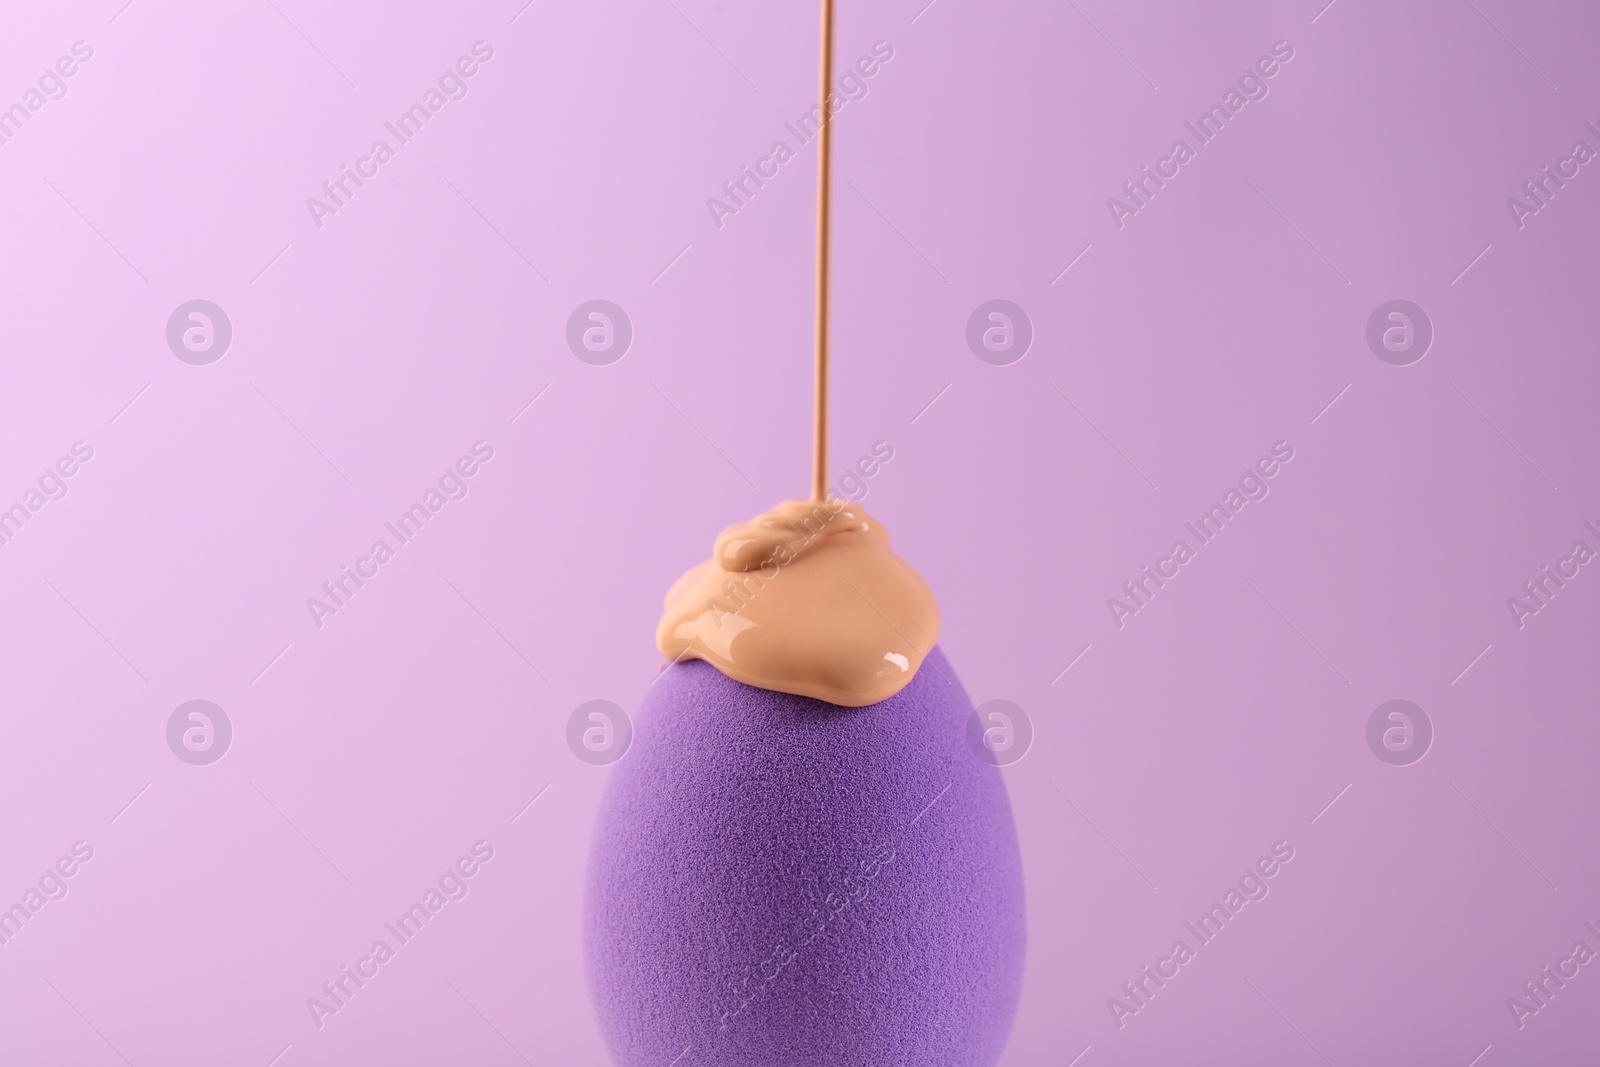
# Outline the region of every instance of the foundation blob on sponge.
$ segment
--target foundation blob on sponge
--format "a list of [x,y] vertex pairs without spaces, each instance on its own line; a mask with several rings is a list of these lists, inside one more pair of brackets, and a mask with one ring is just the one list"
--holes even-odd
[[879,703],[854,708],[742,684],[702,661],[680,661],[655,682],[637,716],[632,747],[611,773],[591,846],[583,932],[591,991],[610,1054],[621,1067],[991,1067],[1005,1046],[1020,994],[1025,941],[1022,873],[1010,808],[998,768],[977,758],[966,742],[972,704],[936,647],[906,688]]

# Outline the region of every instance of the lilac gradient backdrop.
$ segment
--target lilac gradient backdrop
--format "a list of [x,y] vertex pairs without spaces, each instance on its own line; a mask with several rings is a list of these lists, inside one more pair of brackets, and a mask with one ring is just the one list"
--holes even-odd
[[[815,5],[689,0],[419,3],[73,1],[8,9],[0,39],[0,103],[18,100],[79,39],[95,54],[0,150],[6,253],[0,257],[0,500],[9,507],[78,439],[95,455],[0,551],[3,602],[0,903],[15,901],[80,838],[95,856],[0,952],[0,1060],[21,1064],[603,1063],[581,975],[577,917],[588,834],[606,772],[573,758],[563,736],[568,713],[595,697],[635,708],[659,663],[650,641],[663,591],[722,527],[808,487],[813,163],[808,147],[719,231],[705,203],[809,106],[816,54]],[[1590,965],[1519,1031],[1505,1002],[1600,922],[1595,707],[1600,580],[1588,567],[1519,631],[1505,601],[1600,521],[1594,318],[1600,175],[1589,165],[1519,230],[1505,201],[1600,122],[1594,9],[1575,2],[1005,3],[839,0],[841,63],[885,40],[896,54],[838,119],[835,468],[886,439],[896,450],[866,499],[941,598],[946,650],[975,700],[1016,700],[1037,731],[1031,753],[1006,771],[1026,866],[1030,943],[1023,1003],[1005,1064],[1568,1064],[1600,1052],[1600,974]],[[1255,903],[1120,1030],[1106,1004],[1278,839],[1297,854]],[[1296,459],[1138,615],[1118,629],[1105,602],[1280,439]],[[478,839],[496,851],[456,901],[319,1030],[305,1003]],[[313,626],[306,602],[479,439],[495,459],[335,617]],[[1270,87],[1120,230],[1105,205],[1279,39],[1295,50]],[[306,202],[479,39],[495,56],[337,215],[313,224]],[[1029,355],[1008,368],[980,363],[962,337],[969,312],[991,297],[1019,303],[1037,330]],[[1422,362],[1393,368],[1366,348],[1367,315],[1394,297],[1420,303],[1438,334]],[[1438,735],[1421,763],[1386,766],[1364,741],[1371,710],[1401,696],[1426,708]],[[626,308],[637,334],[623,361],[595,368],[566,349],[567,315],[597,296]],[[167,716],[195,697],[223,706],[236,733],[221,762],[194,768],[167,750]],[[168,314],[194,297],[226,309],[235,339],[219,363],[191,367],[166,348]]]

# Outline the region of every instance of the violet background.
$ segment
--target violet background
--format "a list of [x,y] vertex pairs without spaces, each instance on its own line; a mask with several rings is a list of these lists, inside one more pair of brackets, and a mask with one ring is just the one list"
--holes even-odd
[[[0,1060],[22,1064],[604,1063],[581,974],[577,908],[590,827],[607,772],[574,759],[563,733],[571,709],[597,697],[634,709],[659,666],[651,639],[663,591],[725,525],[808,489],[813,160],[809,147],[719,232],[704,203],[810,106],[816,59],[815,5],[695,0],[422,4],[75,0],[8,9],[0,39],[0,101],[14,101],[79,38],[95,56],[0,152],[6,254],[0,257],[0,499],[12,503],[78,438],[96,455],[0,552],[3,603],[0,898],[13,901],[80,838],[96,856],[0,953]],[[944,647],[976,701],[1005,697],[1028,709],[1036,735],[1028,757],[1008,769],[1031,903],[1026,989],[1005,1064],[1566,1064],[1600,1052],[1600,973],[1590,966],[1519,1032],[1505,1001],[1600,921],[1595,693],[1600,582],[1590,566],[1519,632],[1505,600],[1600,521],[1593,310],[1600,174],[1590,165],[1519,231],[1504,202],[1600,121],[1595,10],[1577,3],[1000,3],[840,0],[840,64],[886,40],[896,53],[837,125],[835,469],[885,439],[896,449],[865,500],[941,599]],[[1147,609],[1118,630],[1105,601],[1281,438],[1296,459]],[[477,839],[496,849],[464,901],[451,904],[320,1031],[304,1004]],[[1105,1004],[1278,839],[1297,857],[1200,957],[1119,1032]],[[496,458],[321,631],[304,603],[479,438]],[[1117,230],[1104,204],[1279,39],[1296,57],[1150,205]],[[319,230],[306,202],[480,38],[496,50],[469,88]],[[1392,768],[1366,748],[1368,714],[1396,696],[1426,708],[1438,736],[1421,763]],[[1397,296],[1426,308],[1437,337],[1421,363],[1388,367],[1365,346],[1367,315]],[[986,366],[965,347],[966,316],[996,296],[1025,308],[1037,337],[1020,363]],[[590,367],[565,347],[567,315],[596,296],[624,306],[637,334],[624,360]],[[165,747],[167,716],[197,696],[226,708],[236,736],[220,763],[192,768]],[[236,336],[219,363],[191,367],[166,348],[167,315],[196,296],[225,308]]]

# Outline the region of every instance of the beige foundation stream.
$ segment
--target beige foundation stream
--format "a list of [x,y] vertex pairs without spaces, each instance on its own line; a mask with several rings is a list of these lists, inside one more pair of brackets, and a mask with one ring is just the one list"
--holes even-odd
[[815,394],[812,501],[786,501],[748,522],[729,527],[716,540],[712,559],[689,571],[670,588],[657,632],[657,646],[672,661],[698,657],[745,684],[856,707],[884,701],[908,685],[939,635],[939,614],[931,593],[919,575],[891,552],[888,533],[857,504],[829,498],[826,487],[830,318],[831,170],[834,0],[822,0],[816,251]]

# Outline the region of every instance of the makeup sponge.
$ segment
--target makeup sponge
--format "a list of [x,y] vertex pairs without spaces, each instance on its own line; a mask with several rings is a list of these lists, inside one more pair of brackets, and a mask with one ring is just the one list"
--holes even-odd
[[621,1067],[987,1067],[999,1060],[1020,995],[1025,940],[1022,874],[1011,812],[999,770],[975,756],[965,740],[973,705],[936,647],[908,685],[886,701],[855,708],[745,685],[694,659],[672,665],[652,686],[636,718],[632,748],[611,772],[592,843],[585,900],[585,949],[593,1001],[612,1058]]

